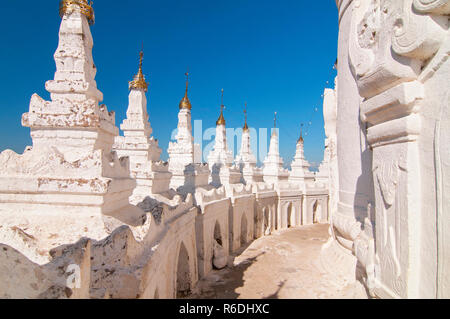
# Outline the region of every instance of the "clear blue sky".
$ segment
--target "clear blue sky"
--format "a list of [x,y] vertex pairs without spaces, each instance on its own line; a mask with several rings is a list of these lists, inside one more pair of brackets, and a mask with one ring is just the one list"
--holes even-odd
[[[336,59],[338,26],[335,0],[306,1],[300,0],[149,0],[119,1],[95,0],[96,24],[91,28],[94,39],[94,60],[98,69],[97,80],[98,87],[104,94],[104,102],[108,108],[116,112],[116,124],[120,125],[125,116],[128,100],[128,82],[137,71],[138,54],[143,41],[145,48],[144,71],[150,84],[148,109],[154,133],[164,151],[163,158],[167,158],[166,152],[171,133],[177,124],[178,104],[184,93],[185,71],[189,67],[191,78],[190,98],[193,105],[193,120],[203,119],[203,128],[214,127],[220,108],[220,89],[224,87],[227,127],[243,127],[243,102],[248,101],[249,125],[256,128],[273,126],[273,112],[277,110],[279,117],[281,154],[288,163],[292,160],[302,121],[307,127],[316,106],[320,110],[314,115],[305,140],[305,153],[310,162],[320,162],[323,156],[324,136],[321,94],[326,86],[332,86],[336,73],[332,68]],[[26,1],[0,1],[0,9],[4,13],[0,22],[2,33],[0,93],[0,151],[8,148],[20,153],[30,144],[29,129],[21,127],[21,115],[28,111],[30,97],[35,92],[45,99],[50,99],[44,87],[45,81],[53,78],[55,67],[53,55],[57,46],[60,20],[57,0]]]

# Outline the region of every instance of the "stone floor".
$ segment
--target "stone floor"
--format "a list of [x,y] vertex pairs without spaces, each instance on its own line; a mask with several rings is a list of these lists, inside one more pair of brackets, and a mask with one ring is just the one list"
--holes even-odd
[[365,290],[361,284],[354,280],[354,258],[339,250],[336,244],[330,240],[329,225],[313,225],[281,231],[255,241],[243,249],[243,251],[234,258],[233,267],[218,271],[214,270],[211,274],[201,280],[189,298],[196,299],[210,298],[229,299],[289,299],[368,298]]

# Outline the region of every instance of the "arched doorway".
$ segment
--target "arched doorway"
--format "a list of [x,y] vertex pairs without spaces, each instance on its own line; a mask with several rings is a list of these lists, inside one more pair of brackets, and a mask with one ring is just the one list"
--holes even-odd
[[158,287],[155,291],[154,295],[154,299],[160,299],[159,294],[159,292]]
[[218,221],[217,220],[215,225],[214,232],[214,239],[219,245],[223,246],[223,241],[221,233],[220,225]]
[[179,251],[177,267],[176,290],[176,294],[177,298],[183,298],[189,295],[191,291],[191,281],[190,270],[189,255],[184,243],[182,243]]
[[318,200],[316,200],[313,206],[313,223],[316,224],[320,223],[321,221],[321,206]]
[[263,210],[262,228],[262,232],[263,236],[267,236],[270,235],[270,231],[269,218],[268,210],[269,209],[265,208]]
[[248,227],[246,215],[244,212],[241,219],[241,236],[240,240],[241,242],[241,246],[246,244],[247,242],[248,229],[246,228]]
[[213,269],[222,269],[226,267],[227,265],[228,260],[227,258],[228,256],[224,247],[223,248],[223,243],[224,241],[222,237],[221,232],[220,225],[218,221],[217,220],[215,225],[214,232],[214,238],[212,248],[212,256],[211,261]]
[[287,228],[291,228],[293,226],[292,223],[292,214],[293,206],[291,202],[288,206],[287,211]]

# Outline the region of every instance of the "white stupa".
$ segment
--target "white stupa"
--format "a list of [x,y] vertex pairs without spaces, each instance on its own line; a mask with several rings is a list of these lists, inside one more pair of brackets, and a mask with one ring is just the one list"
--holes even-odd
[[289,174],[288,170],[283,168],[283,160],[279,153],[279,137],[277,133],[276,126],[276,114],[275,112],[274,127],[270,142],[269,152],[264,162],[263,174],[264,176],[264,182],[274,185],[278,185],[279,183],[288,179]]
[[242,182],[246,184],[250,184],[259,182],[263,182],[263,177],[262,170],[256,167],[257,160],[251,149],[251,139],[250,130],[247,123],[247,104],[244,111],[245,117],[245,124],[242,131],[242,139],[240,153],[236,157],[235,161],[236,165],[240,170],[242,174]]
[[228,149],[226,133],[226,123],[223,112],[224,108],[223,101],[223,89],[222,92],[222,97],[221,112],[216,124],[216,129],[215,144],[213,149],[208,156],[208,163],[211,170],[210,182],[213,186],[218,187],[222,185],[241,183],[241,174],[238,168],[233,165],[233,156],[232,151]]
[[176,136],[176,142],[170,142],[168,147],[169,161],[169,170],[172,174],[172,177],[170,187],[184,193],[188,192],[190,193],[194,192],[196,187],[208,185],[209,167],[205,164],[195,163],[195,154],[194,139],[192,135],[191,112],[192,106],[188,97],[189,75],[190,74],[186,73],[186,88],[185,95],[179,104],[178,125],[178,132]]
[[160,161],[161,150],[158,145],[158,141],[151,137],[152,131],[147,110],[147,104],[146,93],[148,89],[148,83],[146,83],[142,70],[143,52],[141,52],[138,72],[129,85],[130,92],[129,97],[129,103],[127,111],[127,117],[123,122],[121,126],[124,136],[119,136],[115,138],[115,143],[114,148],[119,156],[128,156],[130,159],[130,169],[131,177],[136,180],[137,184],[130,201],[135,204],[140,202],[150,195],[163,193],[168,191],[170,182],[171,174],[168,170],[168,165]]
[[309,162],[305,159],[304,152],[304,139],[301,131],[300,136],[297,142],[296,147],[296,153],[293,161],[291,164],[291,171],[289,177],[289,183],[300,185],[304,190],[307,183],[314,181],[314,173],[309,170],[310,166]]

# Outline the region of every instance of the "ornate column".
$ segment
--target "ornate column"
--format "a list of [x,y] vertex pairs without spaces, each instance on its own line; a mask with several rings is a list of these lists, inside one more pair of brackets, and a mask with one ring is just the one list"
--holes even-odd
[[350,31],[349,56],[359,93],[363,98],[360,104],[361,121],[367,125],[367,140],[373,150],[373,175],[375,191],[375,213],[374,224],[375,245],[362,238],[355,243],[355,254],[366,269],[369,287],[374,294],[380,297],[423,298],[448,297],[450,292],[448,268],[449,252],[448,229],[449,211],[445,204],[444,190],[449,185],[441,180],[449,171],[442,156],[443,144],[442,135],[449,132],[448,127],[442,130],[443,114],[447,114],[449,89],[441,84],[448,83],[450,77],[448,17],[450,6],[448,0],[403,0],[399,1],[355,1]]
[[338,71],[337,112],[337,163],[339,171],[339,201],[337,211],[333,212],[333,224],[335,237],[342,246],[352,252],[354,241],[361,232],[362,224],[370,214],[368,208],[373,202],[373,187],[371,167],[371,151],[367,143],[365,133],[365,125],[361,123],[359,115],[359,106],[361,99],[349,62],[349,50],[350,32],[353,15],[353,8],[357,1],[349,0],[337,0],[339,12],[339,29],[338,62],[337,67]]
[[332,214],[338,211],[339,188],[339,176],[337,152],[337,131],[336,127],[337,121],[337,77],[335,83],[335,89],[325,89],[324,96],[323,111],[324,115],[325,131],[326,135],[324,161],[327,162],[328,169],[328,177],[327,175],[330,200],[329,206],[330,212]]

